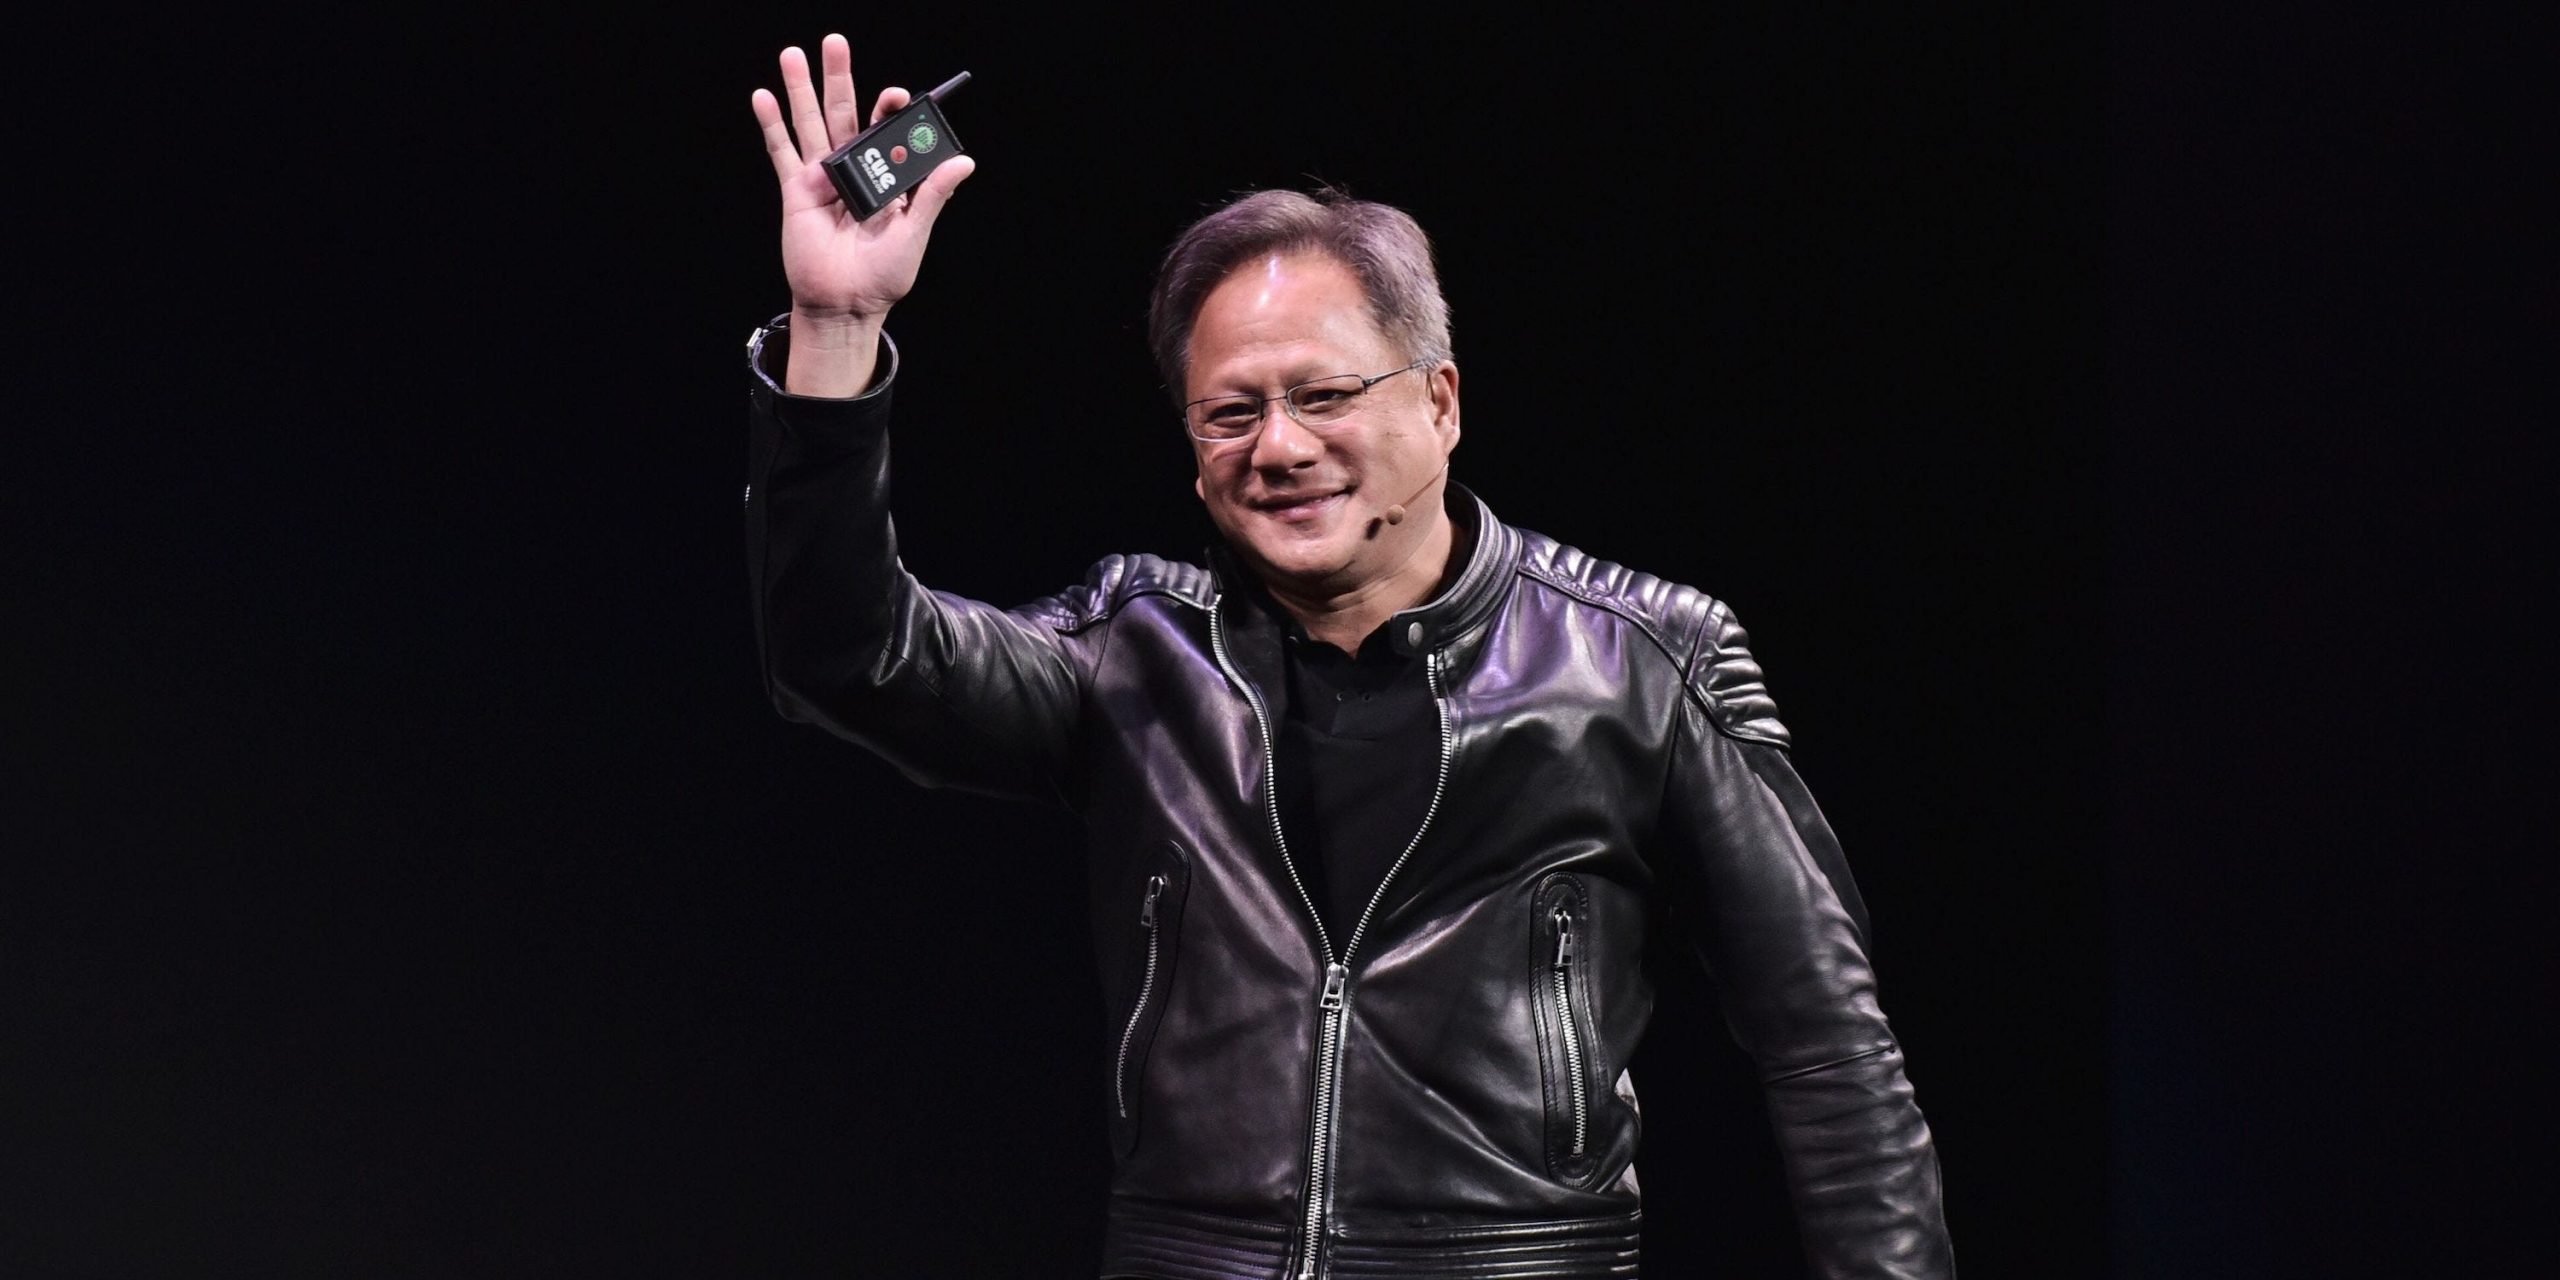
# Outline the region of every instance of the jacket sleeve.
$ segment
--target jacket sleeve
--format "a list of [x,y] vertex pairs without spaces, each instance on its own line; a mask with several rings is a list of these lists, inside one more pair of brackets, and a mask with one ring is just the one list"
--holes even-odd
[[1674,911],[1711,974],[1732,1033],[1758,1069],[1813,1276],[1941,1280],[1955,1275],[1931,1136],[1905,1075],[1902,1054],[1882,1012],[1866,951],[1866,914],[1835,837],[1786,757],[1787,740],[1740,626],[1722,603],[1711,604],[1692,653],[1673,770],[1665,792],[1663,873]]
[[900,566],[888,503],[888,413],[897,356],[884,335],[880,379],[862,396],[848,401],[794,397],[780,390],[769,373],[780,366],[784,331],[769,325],[750,342],[750,462],[746,522],[750,591],[764,681],[775,707],[788,719],[818,724],[873,751],[917,782],[1022,798],[1062,795],[1085,675],[1067,635],[1078,601],[1064,596],[1012,611],[924,588]]

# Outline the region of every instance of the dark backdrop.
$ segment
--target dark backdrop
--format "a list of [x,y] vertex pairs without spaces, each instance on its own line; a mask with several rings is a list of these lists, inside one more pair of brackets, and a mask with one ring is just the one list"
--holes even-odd
[[[2496,813],[2539,777],[2496,735],[2521,728],[2498,673],[2525,655],[2474,644],[2453,704],[2417,692],[2431,664],[2410,614],[2516,585],[2494,544],[2462,537],[2548,487],[2507,466],[2411,475],[2393,434],[2436,377],[2394,335],[2496,197],[2409,197],[2383,225],[2362,161],[2462,169],[2424,122],[2471,59],[2520,66],[2507,32],[2054,14],[2044,7],[1631,21],[1574,12],[1032,18],[791,5],[714,16],[352,18],[339,10],[118,32],[117,55],[78,70],[62,157],[94,173],[21,264],[60,372],[27,381],[20,443],[53,463],[15,515],[0,1271],[26,1275],[1090,1275],[1105,1172],[1102,1010],[1090,974],[1071,821],[910,786],[762,704],[743,596],[741,339],[785,300],[769,177],[746,106],[775,51],[843,28],[865,88],[978,79],[950,104],[980,160],[894,327],[904,350],[898,507],[909,565],[938,586],[1009,602],[1052,589],[1110,550],[1191,554],[1206,534],[1139,335],[1153,256],[1227,192],[1321,178],[1411,209],[1438,237],[1467,391],[1458,474],[1509,519],[1734,601],[1877,919],[1874,942],[1971,1275],[2377,1275],[2401,1224],[2477,1220],[2441,1173],[2464,1164],[2472,1112],[2411,1113],[2411,1045],[2524,989],[2457,983],[2475,954],[2444,944],[2497,930]],[[1684,971],[1635,1069],[1647,1101],[1648,1275],[1788,1276],[1799,1265],[1749,1072]],[[2474,351],[2454,316],[2419,359]]]
[[2187,13],[2121,4],[2108,18],[2108,500],[2112,1170],[2117,1267],[2124,1276],[2490,1276],[2549,1272],[2548,1071],[2530,1044],[2552,1005],[2550,631],[2532,620],[2550,605],[2554,337],[2549,60],[2560,26],[2490,7],[2433,13],[2358,6]]

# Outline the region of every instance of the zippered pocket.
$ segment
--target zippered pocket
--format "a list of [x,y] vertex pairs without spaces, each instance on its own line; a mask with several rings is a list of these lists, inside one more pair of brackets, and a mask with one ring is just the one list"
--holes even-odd
[[1116,1030],[1111,1079],[1111,1120],[1117,1153],[1125,1157],[1137,1144],[1146,1063],[1168,999],[1182,904],[1187,881],[1187,860],[1179,846],[1169,842],[1141,868],[1134,887],[1122,901],[1130,923],[1113,929],[1130,929],[1118,946],[1126,950],[1119,1005],[1123,1011]]
[[1140,907],[1139,922],[1144,938],[1144,959],[1139,988],[1120,1041],[1115,1067],[1115,1091],[1118,1117],[1123,1120],[1129,1119],[1128,1087],[1131,1052],[1137,1032],[1151,1007],[1161,959],[1161,923],[1158,907],[1169,877],[1157,872],[1148,878]]
[[1587,889],[1573,877],[1559,875],[1544,881],[1535,895],[1530,979],[1543,1069],[1542,1090],[1546,1105],[1545,1152],[1549,1172],[1564,1182],[1580,1184],[1597,1169],[1597,1109],[1601,1095],[1602,1064],[1592,1006],[1590,912]]

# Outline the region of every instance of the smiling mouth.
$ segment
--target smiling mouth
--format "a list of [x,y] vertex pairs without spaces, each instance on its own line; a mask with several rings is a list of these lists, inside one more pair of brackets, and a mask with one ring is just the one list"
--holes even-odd
[[1338,490],[1329,492],[1263,500],[1253,504],[1256,510],[1279,519],[1293,522],[1311,520],[1332,510],[1340,501],[1348,496],[1349,490]]

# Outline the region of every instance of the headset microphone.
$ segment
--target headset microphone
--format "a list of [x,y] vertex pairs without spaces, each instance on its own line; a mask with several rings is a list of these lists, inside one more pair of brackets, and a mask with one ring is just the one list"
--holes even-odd
[[[1443,466],[1426,479],[1405,501],[1390,504],[1381,512],[1381,517],[1387,526],[1401,525],[1408,513],[1405,503],[1419,496],[1433,484],[1439,481],[1447,472],[1449,462],[1444,458]],[[1375,537],[1377,531],[1374,525],[1370,536]]]

